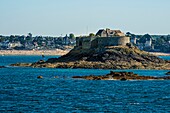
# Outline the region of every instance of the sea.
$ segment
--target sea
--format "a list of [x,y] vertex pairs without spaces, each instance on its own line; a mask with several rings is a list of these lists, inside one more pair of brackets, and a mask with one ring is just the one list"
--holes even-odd
[[[41,68],[19,67],[14,67],[8,66],[13,63],[24,62],[34,62],[42,59],[46,60],[49,58],[60,57],[58,56],[46,56],[43,58],[40,56],[0,56],[0,66],[5,66],[8,68],[0,68],[0,113],[7,113],[5,112],[14,113],[32,113],[36,112],[47,113],[89,113],[102,113],[106,112],[117,113],[166,113],[170,112],[170,81],[166,80],[149,80],[147,81],[143,80],[125,81],[107,80],[103,81],[98,80],[94,81],[77,79],[73,79],[72,76],[95,75],[103,75],[108,73],[111,71],[125,71],[137,73],[137,74],[147,76],[166,76],[165,74],[169,70],[119,70],[87,69],[75,69]],[[170,60],[170,56],[161,56],[161,58]],[[43,76],[43,79],[37,79],[37,76]]]

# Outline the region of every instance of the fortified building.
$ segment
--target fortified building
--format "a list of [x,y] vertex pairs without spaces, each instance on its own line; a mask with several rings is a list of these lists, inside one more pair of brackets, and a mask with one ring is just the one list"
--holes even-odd
[[91,37],[77,37],[76,40],[76,47],[78,47],[84,49],[97,48],[101,48],[107,46],[124,46],[128,43],[130,43],[130,37],[125,36],[125,34],[119,30],[115,30],[105,29],[107,30],[102,29],[98,31],[95,36]]

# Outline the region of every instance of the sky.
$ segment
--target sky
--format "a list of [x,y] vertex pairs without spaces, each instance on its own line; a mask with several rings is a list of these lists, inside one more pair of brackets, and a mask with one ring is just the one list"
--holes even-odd
[[0,35],[25,35],[31,32],[35,36],[39,35],[48,36],[64,36],[67,34],[73,33],[76,35],[86,35],[90,33],[96,33],[100,29],[110,28],[111,29],[119,29],[124,32],[131,32],[137,34],[147,34],[145,33],[154,34],[170,34],[170,0],[0,0]]

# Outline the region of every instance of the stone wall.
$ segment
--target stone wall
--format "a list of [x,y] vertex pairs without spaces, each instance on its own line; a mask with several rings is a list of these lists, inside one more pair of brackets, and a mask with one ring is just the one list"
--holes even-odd
[[128,43],[130,43],[130,37],[120,36],[115,36],[113,37],[92,37],[94,38],[90,37],[83,37],[77,38],[76,46],[78,47],[82,47],[82,49],[98,48],[108,46],[119,46],[123,45],[124,46]]
[[82,46],[83,45],[79,43],[82,43],[81,39],[82,41],[81,37],[76,37],[76,47]]
[[76,40],[76,47],[81,47],[83,49],[90,49],[91,47],[92,42],[95,38],[96,40],[96,37],[77,37]]
[[85,49],[90,49],[91,45],[91,38],[89,37],[84,37],[83,39],[82,48]]
[[91,48],[103,47],[108,46],[119,46],[123,45],[124,46],[128,43],[130,42],[130,38],[129,37],[121,36],[123,37],[117,36],[119,37],[98,37],[94,40],[92,41]]
[[128,43],[130,43],[130,37],[122,36],[124,37],[119,37],[118,40],[118,45],[123,45],[124,46]]

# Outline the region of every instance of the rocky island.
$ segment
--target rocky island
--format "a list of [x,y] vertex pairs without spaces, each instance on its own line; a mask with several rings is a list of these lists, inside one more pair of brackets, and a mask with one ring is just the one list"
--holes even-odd
[[159,69],[170,70],[170,61],[164,60],[156,56],[152,55],[147,52],[140,50],[136,47],[131,45],[129,42],[130,42],[130,38],[126,36],[119,30],[112,30],[108,29],[104,30],[104,29],[98,31],[95,36],[85,37],[77,37],[76,41],[76,45],[69,53],[58,58],[53,58],[49,59],[46,61],[40,61],[33,63],[23,63],[11,64],[11,66],[15,66],[34,67],[39,67],[44,68],[42,67],[51,68],[76,68],[107,69]]
[[140,76],[137,74],[132,73],[134,72],[118,72],[110,71],[110,73],[105,75],[97,76],[93,75],[85,76],[74,76],[71,78],[78,79],[93,80],[119,80],[123,81],[128,80],[170,80],[170,76],[159,77],[149,76]]

